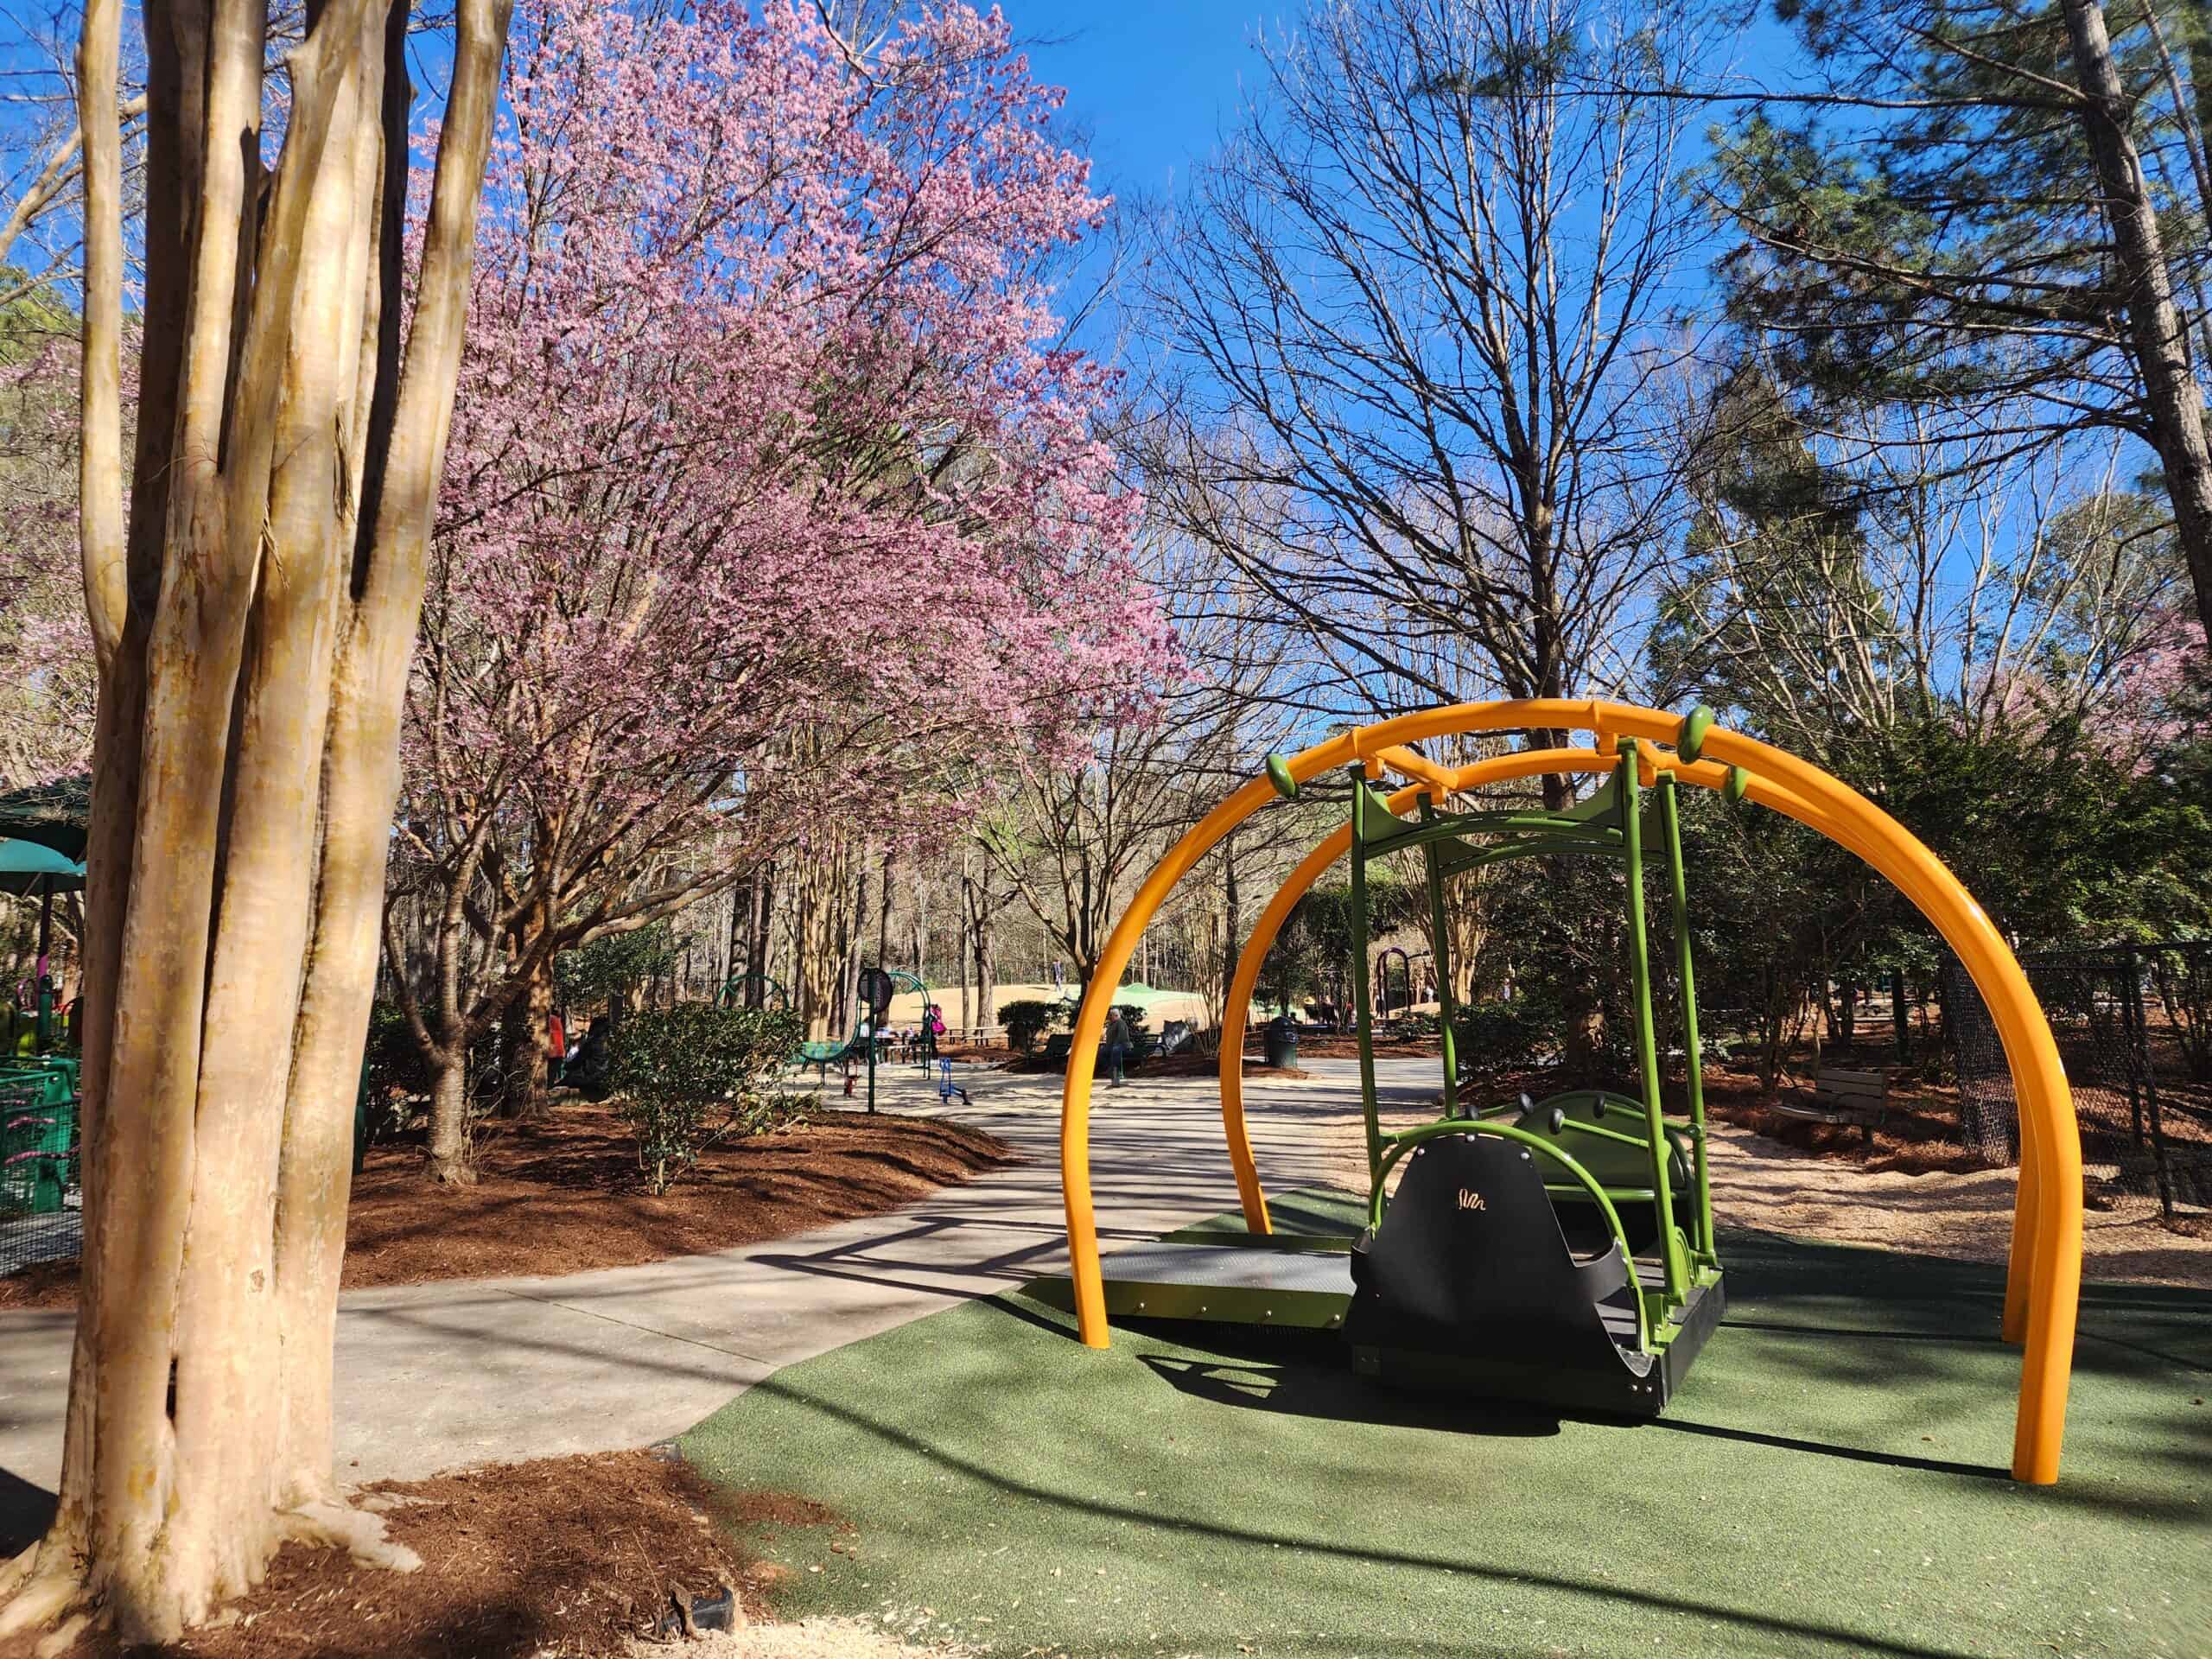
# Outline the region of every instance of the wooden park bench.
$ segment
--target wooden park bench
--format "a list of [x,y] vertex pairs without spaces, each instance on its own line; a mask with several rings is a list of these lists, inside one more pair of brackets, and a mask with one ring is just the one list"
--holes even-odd
[[1824,1065],[1815,1072],[1814,1096],[1811,1103],[1777,1102],[1772,1109],[1783,1115],[1810,1121],[1865,1128],[1870,1145],[1875,1130],[1886,1122],[1887,1077],[1883,1070],[1853,1070]]

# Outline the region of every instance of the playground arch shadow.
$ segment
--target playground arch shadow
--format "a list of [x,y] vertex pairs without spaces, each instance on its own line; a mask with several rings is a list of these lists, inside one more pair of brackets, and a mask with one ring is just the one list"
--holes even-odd
[[[1154,1376],[1189,1396],[1238,1409],[1355,1424],[1422,1429],[1472,1438],[1540,1438],[1555,1436],[1569,1421],[1627,1432],[1688,1435],[1819,1457],[2010,1485],[2012,1471],[2002,1465],[1970,1463],[1774,1433],[1762,1428],[1666,1417],[1650,1419],[1580,1411],[1555,1411],[1525,1402],[1388,1389],[1357,1376],[1338,1338],[1332,1333],[1254,1326],[1117,1319],[1116,1325],[1184,1349],[1181,1354],[1141,1353],[1135,1357]],[[998,1296],[981,1304],[1000,1313],[1065,1337],[1069,1324],[1020,1297]],[[1944,1333],[1900,1331],[1878,1333],[1914,1345],[1923,1365],[1934,1364],[1923,1350],[1949,1346],[1955,1339]],[[1782,1326],[1789,1335],[1815,1338],[1815,1348],[1875,1333],[1811,1326]],[[1967,1349],[1992,1346],[1976,1334],[1959,1340]]]
[[[1535,1585],[1626,1607],[1694,1616],[1711,1626],[1750,1635],[1756,1640],[1833,1648],[1892,1659],[1964,1659],[1963,1650],[1823,1622],[1816,1618],[1724,1605],[1563,1571],[1509,1570],[1470,1556],[1363,1546],[1348,1541],[1250,1524],[1201,1521],[1130,1505],[1096,1495],[1064,1491],[1008,1474],[947,1445],[799,1384],[786,1372],[757,1384],[753,1393],[776,1398],[868,1440],[916,1459],[951,1478],[975,1483],[1007,1502],[1040,1504],[1046,1510],[1147,1529],[1214,1547],[1288,1549],[1422,1573],[1440,1573],[1514,1586]],[[1362,1650],[1438,1651],[1431,1640],[1398,1643],[1367,1634],[1361,1636]],[[709,1459],[694,1464],[710,1482],[728,1484],[731,1473]],[[1039,1325],[1065,1329],[1001,1299],[991,1304]],[[1535,1433],[1557,1433],[1559,1419],[1543,1414],[1527,1421]]]
[[1334,1374],[1320,1365],[1269,1364],[1248,1359],[1205,1360],[1146,1354],[1141,1363],[1179,1392],[1219,1405],[1344,1422],[1423,1429],[1484,1438],[1536,1438],[1557,1435],[1566,1421],[1583,1422],[1627,1432],[1685,1434],[1921,1472],[2011,1483],[2010,1471],[2004,1467],[1910,1455],[1671,1417],[1640,1419],[1576,1412],[1555,1413],[1513,1401],[1469,1401],[1445,1395],[1407,1394],[1375,1387],[1348,1373]]

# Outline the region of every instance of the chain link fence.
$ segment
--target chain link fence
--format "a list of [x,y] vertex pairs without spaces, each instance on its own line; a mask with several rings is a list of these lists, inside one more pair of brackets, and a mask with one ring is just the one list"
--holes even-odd
[[[2212,1214],[2212,939],[2031,953],[2020,960],[2056,1037],[2074,1098],[2082,1144],[2086,1203],[2099,1211],[2177,1219]],[[1993,1021],[1963,967],[1954,957],[1947,965],[1944,990],[1960,1083],[1961,1130],[1968,1144],[1993,1163],[2015,1164],[2020,1149],[2017,1100]]]
[[82,1249],[82,1218],[77,1104],[73,1077],[60,1072],[22,1074],[0,1072],[0,1277],[42,1262],[75,1261]]

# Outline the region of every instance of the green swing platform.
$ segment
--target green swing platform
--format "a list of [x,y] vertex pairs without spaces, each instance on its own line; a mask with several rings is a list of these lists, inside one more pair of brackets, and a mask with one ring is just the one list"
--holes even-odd
[[[1385,1383],[1608,1414],[1656,1415],[1679,1387],[1726,1306],[1722,1269],[1713,1237],[1694,984],[1676,780],[1666,771],[1643,785],[1641,746],[1629,738],[1601,787],[1565,810],[1447,810],[1425,798],[1414,818],[1399,818],[1361,769],[1349,777],[1354,995],[1370,1185],[1366,1228],[1356,1233],[1184,1234],[1116,1251],[1103,1261],[1106,1313],[1119,1319],[1196,1320],[1338,1332],[1354,1370]],[[1452,1027],[1449,959],[1438,963],[1443,1033],[1441,1116],[1408,1129],[1385,1131],[1377,1108],[1368,953],[1369,868],[1375,860],[1412,850],[1421,855],[1435,938],[1445,949],[1445,882],[1454,872],[1514,861],[1592,855],[1624,867],[1637,1071],[1629,1090],[1581,1089],[1476,1108],[1463,1101]],[[1688,1065],[1684,1116],[1670,1122],[1662,1109],[1644,889],[1647,844],[1655,836],[1663,856]],[[1072,1285],[1063,1276],[1032,1287],[1044,1299],[1072,1307]],[[1285,766],[1271,758],[1268,772],[1284,796],[1299,793]]]

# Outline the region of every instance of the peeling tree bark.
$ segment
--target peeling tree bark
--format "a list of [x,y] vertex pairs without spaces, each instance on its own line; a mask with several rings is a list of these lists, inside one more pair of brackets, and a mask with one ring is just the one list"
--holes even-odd
[[120,0],[89,0],[78,62],[87,203],[82,533],[87,605],[101,665],[86,937],[84,1271],[58,1515],[49,1535],[8,1568],[0,1631],[93,1612],[130,1641],[168,1641],[257,1582],[283,1538],[323,1536],[394,1566],[411,1560],[337,1502],[330,1407],[336,1292],[350,1175],[351,1104],[373,983],[400,711],[458,363],[474,232],[507,22],[509,0],[462,0],[411,335],[401,353],[396,276],[407,111],[397,49],[407,18],[381,0],[311,4],[280,161],[264,182],[256,157],[268,16],[248,0],[149,0],[144,374],[129,523],[124,522],[117,369],[122,271],[116,88]]
[[797,1004],[810,1040],[827,1040],[834,1032],[843,1033],[847,1007],[847,958],[853,933],[854,849],[842,837],[830,831],[818,845],[810,846],[798,858],[794,893],[795,981]]
[[537,1118],[545,1113],[550,1077],[550,1030],[555,1000],[555,984],[550,963],[541,964],[529,974],[523,994],[508,1009],[502,1021],[502,1064],[505,1093],[502,1109],[507,1116],[522,1119]]

